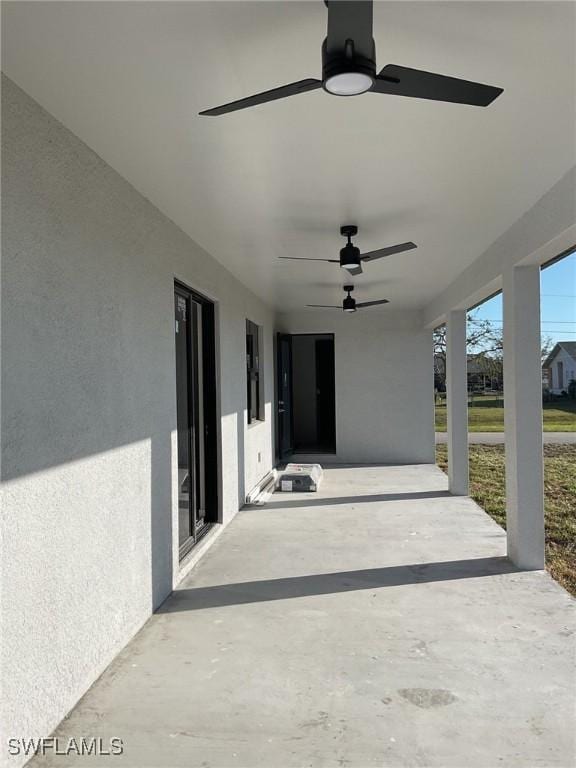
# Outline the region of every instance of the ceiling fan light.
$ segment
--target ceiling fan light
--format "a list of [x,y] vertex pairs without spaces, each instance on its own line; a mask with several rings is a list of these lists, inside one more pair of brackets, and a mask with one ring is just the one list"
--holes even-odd
[[362,94],[369,90],[373,84],[373,80],[369,75],[362,72],[351,71],[349,72],[342,72],[331,76],[327,78],[324,84],[325,89],[332,94],[342,96],[349,96]]

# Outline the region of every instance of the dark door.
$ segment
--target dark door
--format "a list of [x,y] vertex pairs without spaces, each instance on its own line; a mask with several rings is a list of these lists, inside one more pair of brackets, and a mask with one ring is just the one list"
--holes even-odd
[[279,458],[283,458],[293,450],[293,432],[292,409],[293,400],[292,393],[292,344],[290,335],[278,333],[277,338],[277,402],[278,436]]
[[216,521],[216,482],[215,375],[213,305],[182,286],[175,285],[176,403],[177,409],[179,540],[181,558],[188,552],[210,523]]
[[336,438],[335,431],[335,379],[334,338],[322,338],[316,340],[316,404],[317,426],[317,438],[318,446],[322,451],[331,452],[335,451]]
[[558,389],[563,389],[564,385],[564,376],[563,361],[559,361],[557,364],[557,379],[558,377],[557,386]]

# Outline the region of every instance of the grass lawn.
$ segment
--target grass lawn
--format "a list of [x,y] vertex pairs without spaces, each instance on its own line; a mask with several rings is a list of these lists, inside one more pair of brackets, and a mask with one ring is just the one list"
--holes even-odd
[[[468,418],[470,432],[500,432],[504,430],[504,412],[502,400],[489,396],[476,396],[469,401]],[[558,401],[543,404],[543,431],[548,432],[571,432],[576,431],[576,400],[558,400]],[[437,432],[446,432],[446,409],[445,400],[436,403],[435,415]]]
[[[576,445],[544,445],[545,482],[545,519],[547,568],[553,577],[576,597]],[[505,529],[505,487],[504,446],[471,445],[469,449],[470,465],[470,496],[499,524]],[[437,449],[437,464],[442,470],[447,470],[447,447],[441,444]]]

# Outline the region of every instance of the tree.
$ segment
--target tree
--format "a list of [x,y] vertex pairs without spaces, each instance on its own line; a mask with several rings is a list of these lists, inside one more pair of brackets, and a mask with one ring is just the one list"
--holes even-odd
[[542,336],[541,351],[541,360],[543,364],[555,345],[553,339],[549,336]]
[[[501,371],[502,349],[502,330],[493,324],[490,320],[478,318],[474,311],[467,314],[467,351],[478,356],[484,361],[485,374],[491,378],[497,377]],[[445,390],[446,364],[446,326],[442,325],[435,329],[433,334],[435,387],[441,390]]]
[[[485,374],[485,376],[492,380],[502,381],[503,363],[503,332],[502,327],[487,319],[478,318],[476,310],[467,314],[467,350],[469,355],[475,355],[475,368]],[[435,387],[440,390],[445,390],[446,370],[446,324],[433,330]],[[547,357],[554,345],[552,339],[548,336],[543,336],[541,349],[542,363]]]

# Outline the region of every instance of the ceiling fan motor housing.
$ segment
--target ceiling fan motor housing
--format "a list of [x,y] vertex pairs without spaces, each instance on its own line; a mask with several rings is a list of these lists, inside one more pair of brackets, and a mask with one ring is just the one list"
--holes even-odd
[[351,243],[349,243],[340,250],[340,266],[345,269],[353,269],[361,265],[360,249]]
[[322,43],[322,73],[323,89],[334,95],[357,95],[350,93],[340,93],[327,86],[328,81],[338,76],[354,73],[368,77],[372,84],[376,77],[375,46],[373,39],[371,43],[371,57],[360,55],[355,51],[354,41],[350,39],[346,40],[346,44],[344,50],[329,52],[327,38]]
[[354,298],[349,295],[343,300],[343,310],[346,312],[356,312],[356,302]]

